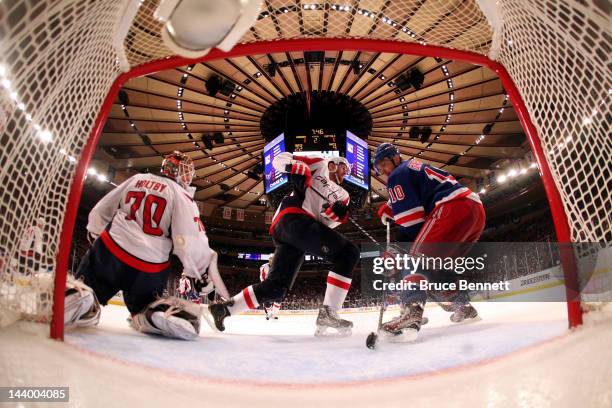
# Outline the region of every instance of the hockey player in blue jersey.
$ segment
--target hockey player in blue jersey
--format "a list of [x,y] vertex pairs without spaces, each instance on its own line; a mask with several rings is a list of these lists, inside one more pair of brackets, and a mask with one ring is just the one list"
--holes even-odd
[[[460,183],[449,173],[415,159],[402,161],[399,150],[396,146],[390,143],[383,143],[375,150],[374,167],[377,173],[387,178],[387,187],[390,199],[377,210],[381,220],[385,224],[391,219],[400,227],[397,241],[411,242],[410,254],[414,256],[426,255],[432,257],[454,257],[465,256],[482,233],[485,223],[485,212],[478,195]],[[403,306],[400,316],[382,325],[383,330],[391,334],[408,333],[407,338],[415,339],[421,324],[423,308],[428,295],[422,291],[415,290],[406,292],[403,298]],[[477,317],[477,311],[470,305],[466,293],[462,292],[447,293],[430,293],[446,311],[452,312],[451,321],[456,322]],[[438,270],[428,273],[428,279],[433,280],[451,281],[457,279],[453,271]],[[405,277],[411,280],[419,279],[420,274]],[[453,243],[444,245],[436,245],[436,243]]]

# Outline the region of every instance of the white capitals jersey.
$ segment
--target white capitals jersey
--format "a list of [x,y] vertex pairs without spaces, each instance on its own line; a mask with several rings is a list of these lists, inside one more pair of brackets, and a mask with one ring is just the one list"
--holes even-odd
[[87,228],[92,233],[98,235],[110,252],[125,263],[139,270],[147,272],[158,272],[169,266],[169,258],[171,251],[178,256],[184,267],[183,271],[187,276],[199,279],[209,266],[211,258],[211,251],[197,205],[192,198],[196,188],[187,191],[172,179],[150,174],[138,174],[128,179],[100,200],[90,213]]
[[342,187],[330,180],[328,165],[329,160],[318,157],[300,156],[294,156],[290,153],[284,152],[275,157],[273,161],[274,168],[278,171],[286,172],[286,166],[299,160],[309,166],[312,176],[311,183],[311,187],[306,190],[305,197],[301,207],[318,221],[333,229],[341,224],[328,218],[323,212],[326,206],[339,201],[348,206],[350,199],[349,194]]

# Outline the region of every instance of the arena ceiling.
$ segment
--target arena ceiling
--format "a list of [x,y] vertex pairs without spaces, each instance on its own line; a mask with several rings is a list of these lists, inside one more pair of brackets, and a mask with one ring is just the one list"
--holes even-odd
[[[270,105],[292,94],[310,91],[334,91],[351,96],[367,108],[372,118],[372,128],[368,140],[371,151],[381,142],[392,141],[399,146],[405,158],[416,156],[459,177],[471,179],[484,177],[497,161],[524,155],[525,138],[516,114],[496,74],[485,68],[461,62],[407,55],[348,51],[325,52],[322,62],[308,63],[304,52],[266,54],[212,61],[155,73],[129,81],[123,88],[126,93],[116,100],[101,137],[96,158],[104,160],[118,172],[158,168],[164,154],[176,150],[188,153],[194,160],[197,170],[194,184],[197,188],[196,199],[222,205],[245,208],[258,204],[263,192],[261,174],[256,181],[247,174],[261,159],[261,152],[265,142],[260,129],[261,117]],[[396,83],[402,74],[417,68],[425,77],[419,90],[411,87],[401,92]],[[205,85],[213,75],[231,81],[236,87],[227,96],[220,91],[212,98]],[[433,131],[427,141],[411,138],[409,131],[415,127],[428,127]],[[223,134],[223,143],[213,142],[213,149],[207,148],[201,135]],[[382,180],[372,173],[373,190],[384,195]],[[270,64],[276,64],[274,75],[270,75]],[[488,132],[482,130],[489,124],[493,125]]]

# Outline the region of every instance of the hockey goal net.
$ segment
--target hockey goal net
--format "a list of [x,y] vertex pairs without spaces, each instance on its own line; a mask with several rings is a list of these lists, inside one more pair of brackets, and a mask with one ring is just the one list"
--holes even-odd
[[[612,237],[610,216],[612,140],[609,136],[611,115],[610,26],[606,2],[559,0],[500,0],[496,2],[471,0],[392,1],[374,0],[333,1],[265,0],[259,20],[230,54],[210,53],[207,59],[275,51],[344,49],[407,53],[462,60],[488,66],[498,73],[517,111],[539,163],[560,241],[609,242]],[[118,0],[5,0],[0,3],[0,147],[2,196],[0,205],[0,319],[23,316],[42,321],[50,320],[55,312],[52,336],[62,338],[63,291],[73,227],[83,182],[99,134],[121,84],[133,77],[194,62],[172,56],[160,39],[160,25],[152,17],[158,1]],[[41,216],[43,253],[25,260],[20,247],[26,234]]]

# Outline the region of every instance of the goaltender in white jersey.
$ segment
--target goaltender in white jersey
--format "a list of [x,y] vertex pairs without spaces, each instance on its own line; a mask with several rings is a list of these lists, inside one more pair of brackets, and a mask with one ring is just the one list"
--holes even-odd
[[82,326],[97,324],[100,311],[98,301],[104,306],[120,289],[131,316],[131,324],[133,328],[142,332],[186,339],[193,339],[199,335],[201,313],[199,306],[182,299],[163,296],[171,269],[169,256],[174,252],[183,264],[184,275],[198,279],[205,273],[218,274],[216,263],[216,253],[210,249],[204,226],[201,221],[198,208],[193,199],[194,188],[189,187],[195,172],[192,160],[185,154],[175,151],[164,158],[160,176],[149,174],[139,174],[131,177],[100,200],[90,213],[87,229],[92,236],[99,236],[81,262],[75,276],[83,281],[69,280],[67,284],[65,321],[67,325]]
[[137,269],[147,272],[158,272],[169,266],[169,257],[172,251],[178,256],[183,265],[183,273],[189,277],[199,279],[208,267],[211,257],[211,249],[200,218],[197,206],[193,199],[194,188],[185,189],[171,179],[151,174],[138,174],[124,182],[100,200],[90,213],[87,228],[88,232],[100,237],[111,252],[125,263]]

